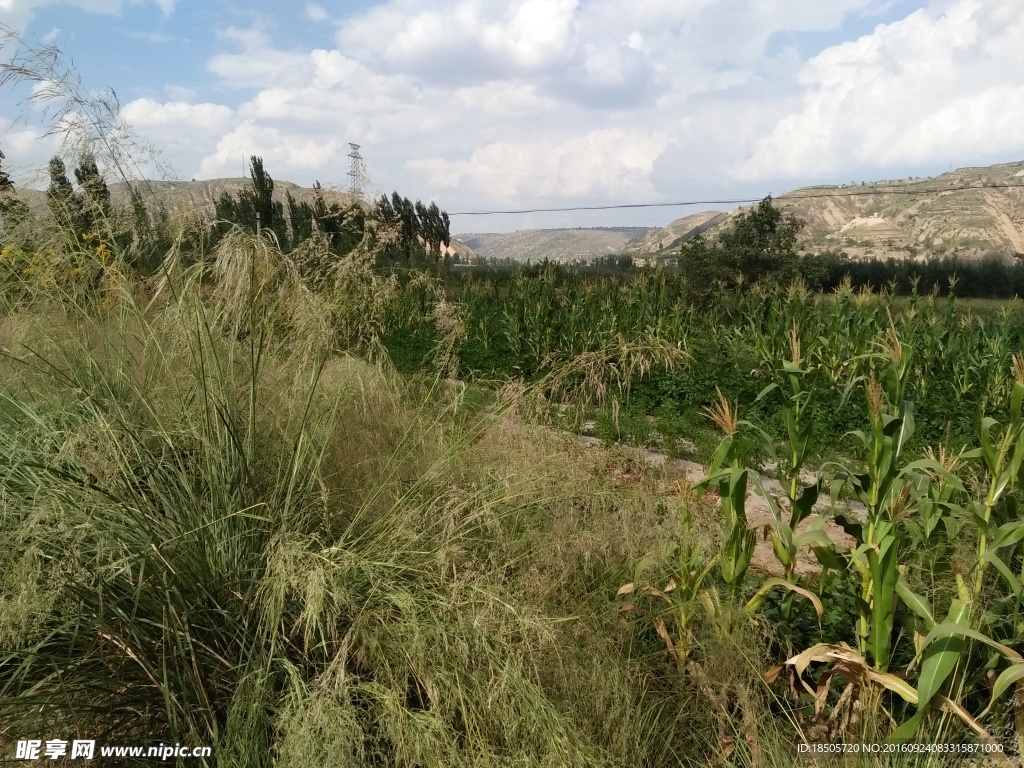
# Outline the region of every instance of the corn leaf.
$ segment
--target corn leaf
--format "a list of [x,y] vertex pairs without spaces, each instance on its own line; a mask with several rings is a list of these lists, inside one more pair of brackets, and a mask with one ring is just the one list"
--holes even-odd
[[[956,665],[963,651],[964,645],[964,636],[950,633],[926,644],[918,682],[919,707],[924,707],[939,690]],[[968,627],[969,613],[967,605],[959,600],[953,600],[948,613],[945,624],[960,627]]]
[[805,597],[814,607],[820,622],[823,612],[823,608],[821,602],[813,593],[806,589],[777,577],[768,579],[754,595],[746,606],[746,610],[752,612],[762,605],[770,591],[778,586]]
[[925,648],[939,638],[954,635],[962,635],[978,641],[990,646],[1001,652],[1014,663],[1024,663],[1024,658],[1017,651],[990,638],[977,630],[951,622],[944,622],[935,626],[927,635],[924,642]]
[[924,623],[927,630],[931,630],[936,624],[929,601],[924,597],[912,591],[902,574],[898,579],[895,588],[898,595],[905,605],[913,611]]

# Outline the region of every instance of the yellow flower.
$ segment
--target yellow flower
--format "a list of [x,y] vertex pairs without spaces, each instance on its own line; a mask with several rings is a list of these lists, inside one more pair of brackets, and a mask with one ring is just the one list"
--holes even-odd
[[77,267],[76,267],[71,270],[71,276],[76,279],[80,277],[82,273],[81,269]]
[[108,309],[111,307],[112,303],[109,298],[104,298],[101,302],[100,306],[104,309]]

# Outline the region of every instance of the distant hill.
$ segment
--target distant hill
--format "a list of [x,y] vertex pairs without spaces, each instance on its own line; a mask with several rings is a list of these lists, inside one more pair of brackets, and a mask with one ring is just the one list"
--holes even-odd
[[[138,181],[133,183],[146,201],[162,202],[172,214],[195,208],[210,218],[215,214],[215,202],[225,191],[233,195],[251,185],[250,179],[241,177],[193,181]],[[301,201],[312,201],[313,190],[285,181],[275,180],[274,198],[284,201],[286,193],[290,191],[295,199]],[[39,211],[45,208],[45,191],[19,188],[16,193],[34,209]],[[122,182],[108,184],[114,203],[125,203],[128,199],[126,185]],[[325,190],[330,195],[348,198],[347,193]]]
[[[806,222],[800,244],[811,253],[830,249],[846,252],[851,258],[931,257],[953,252],[967,258],[1024,254],[1024,161],[957,170],[932,178],[916,178],[803,188],[778,196],[775,203]],[[587,260],[610,254],[628,253],[639,259],[665,258],[676,254],[681,243],[702,231],[712,240],[743,208],[727,212],[705,211],[682,217],[661,228],[623,227],[528,230],[506,233],[471,233],[454,235],[452,252],[467,260],[475,254],[489,258],[539,262],[545,259],[564,262]],[[195,207],[212,218],[216,199],[225,192],[236,193],[251,182],[244,177],[194,181],[141,181],[144,198],[164,202],[171,214]],[[282,200],[288,191],[299,201],[312,199],[312,189],[275,179],[275,196]],[[21,188],[17,192],[34,208],[45,208],[45,193]],[[122,183],[110,185],[114,200],[126,198]],[[330,197],[349,198],[345,191],[325,190]]]
[[650,230],[643,235],[627,244],[626,250],[630,253],[640,256],[678,249],[679,245],[686,240],[713,227],[728,216],[727,212],[706,211],[681,218],[674,221],[665,227]]
[[571,262],[625,252],[627,243],[648,234],[650,227],[613,227],[609,228],[590,228],[523,230],[509,233],[472,233],[455,235],[459,241],[480,256],[490,259],[507,259],[536,262],[547,260],[561,262]]
[[[917,178],[804,188],[780,196],[774,201],[783,210],[803,220],[806,225],[801,234],[801,245],[811,253],[829,249],[846,252],[851,258],[933,257],[954,252],[967,259],[990,255],[1005,257],[1024,252],[1024,161],[983,167],[958,169],[933,178]],[[686,230],[700,216],[713,216],[712,212],[682,218],[645,236],[645,244],[666,243],[659,252],[667,257],[679,248],[678,232]],[[709,222],[706,235],[712,239],[742,211],[743,207]]]
[[[145,199],[149,195],[165,204],[172,214],[181,211],[196,208],[209,218],[215,214],[215,203],[225,192],[234,195],[243,190],[251,188],[251,179],[236,177],[193,181],[146,181],[137,183]],[[312,202],[314,190],[288,182],[274,179],[274,199],[284,202],[286,193],[290,192],[297,201]],[[324,190],[329,196],[352,199],[348,193],[331,190]],[[115,184],[111,186],[112,195],[119,196],[124,194],[123,184]]]

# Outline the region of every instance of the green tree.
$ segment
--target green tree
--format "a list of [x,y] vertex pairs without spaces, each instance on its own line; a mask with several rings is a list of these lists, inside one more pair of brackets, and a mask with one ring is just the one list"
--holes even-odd
[[235,225],[255,230],[255,213],[251,210],[246,210],[241,201],[228,192],[223,192],[215,202],[215,212],[216,222],[212,235],[215,242],[220,239]]
[[99,171],[95,157],[87,151],[80,159],[74,173],[81,192],[79,199],[82,219],[84,229],[90,232],[106,231],[109,235],[110,226],[111,206],[110,193],[103,176]]
[[297,202],[289,190],[286,194],[286,204],[291,232],[291,239],[293,248],[312,236],[314,229],[314,214],[313,207],[307,202]]
[[240,193],[240,199],[248,203],[247,207],[259,215],[261,227],[274,232],[282,249],[289,250],[288,236],[283,204],[273,199],[274,183],[272,178],[265,170],[262,157],[252,155],[250,164],[251,176],[251,188]]
[[179,233],[172,231],[170,216],[165,202],[157,200],[155,204],[155,211],[152,215],[143,197],[142,189],[137,184],[128,184],[131,212],[130,229],[118,235],[123,250],[130,255],[130,262],[144,274],[150,274],[158,268],[165,255],[172,249],[176,237]]
[[71,232],[76,240],[87,231],[87,221],[83,211],[82,201],[67,178],[66,167],[62,159],[58,156],[54,156],[49,163],[49,171],[50,183],[46,193],[47,205],[57,224]]
[[288,235],[288,226],[282,202],[273,200],[274,182],[271,176],[265,170],[262,157],[254,155],[250,157],[250,188],[241,190],[236,197],[226,192],[214,203],[218,224],[214,227],[213,240],[219,240],[234,224],[256,232],[258,213],[260,229],[273,231],[282,249],[287,252],[291,246]]
[[2,162],[5,158],[4,152],[0,151],[0,214],[3,218],[5,237],[9,237],[15,227],[29,218],[30,213],[26,204],[15,195],[15,187],[9,176],[2,166]]
[[416,237],[419,230],[419,223],[414,204],[410,200],[399,195],[397,191],[393,191],[391,203],[401,225],[400,238],[406,260],[411,258],[413,250],[417,244]]
[[14,186],[10,179],[8,174],[2,169],[2,162],[5,158],[4,153],[0,149],[0,199],[4,198],[14,191]]
[[801,259],[794,247],[804,223],[790,214],[783,214],[768,195],[756,208],[739,214],[730,229],[722,233],[714,244],[700,234],[681,245],[680,262],[694,286],[700,288],[715,282],[733,285],[740,279],[747,285],[762,282],[787,283],[799,274]]
[[432,202],[429,206],[418,200],[415,204],[395,191],[390,198],[382,196],[377,202],[374,214],[378,220],[397,229],[397,243],[387,253],[393,258],[398,254],[408,260],[421,257],[429,253],[440,252],[440,245],[448,246],[451,240],[449,215]]
[[416,207],[420,222],[421,236],[428,251],[436,249],[440,251],[442,246],[447,247],[450,243],[450,221],[446,212],[440,210],[435,202],[431,202],[428,207],[417,201]]
[[337,255],[343,255],[355,248],[362,238],[365,226],[365,216],[361,207],[353,203],[346,207],[336,202],[326,203],[321,183],[316,181],[313,190],[313,217],[317,231],[324,233],[329,237],[331,248]]

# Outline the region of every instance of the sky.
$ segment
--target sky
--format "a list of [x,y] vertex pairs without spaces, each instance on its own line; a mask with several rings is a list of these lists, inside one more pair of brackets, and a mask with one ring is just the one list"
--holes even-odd
[[[490,0],[279,1],[261,0],[0,0],[0,21],[31,45],[56,44],[88,89],[112,88],[134,133],[160,150],[160,165],[144,166],[146,175],[191,179],[241,176],[248,155],[261,155],[272,177],[301,184],[347,185],[349,142],[361,144],[370,194],[391,193],[437,203],[452,214],[452,232],[493,232],[563,226],[661,226],[680,216],[725,205],[471,216],[467,212],[757,198],[809,185],[932,176],[954,168],[1024,160],[1024,17],[1019,0]],[[38,108],[24,104],[25,88],[0,91],[0,143],[6,167],[22,180],[60,148]]]

